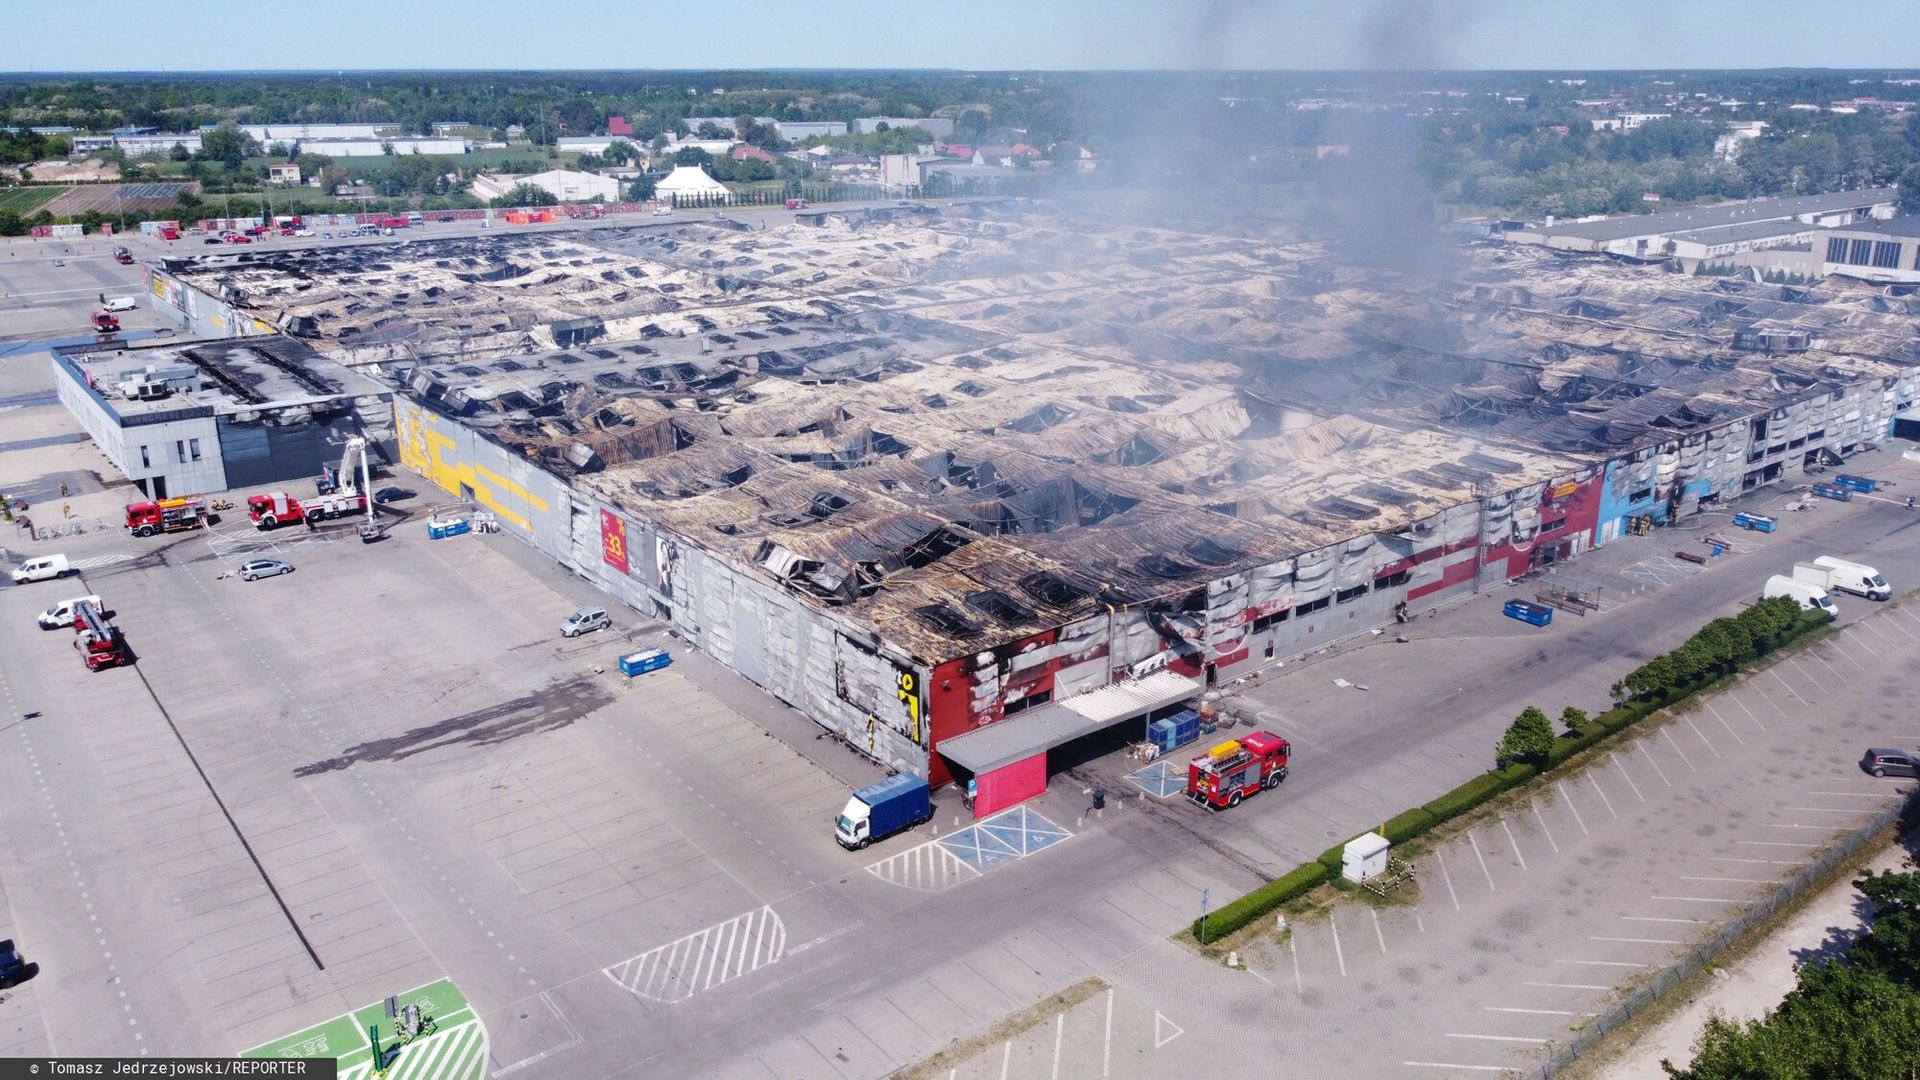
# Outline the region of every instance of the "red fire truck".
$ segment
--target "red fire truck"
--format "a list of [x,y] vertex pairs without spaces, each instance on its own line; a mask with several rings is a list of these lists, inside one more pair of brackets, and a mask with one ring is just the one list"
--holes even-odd
[[355,491],[348,491],[316,497],[303,503],[286,492],[274,492],[249,496],[247,502],[249,516],[259,530],[270,530],[278,526],[306,522],[313,523],[364,512],[367,504],[365,496]]
[[1287,777],[1290,748],[1286,740],[1268,732],[1257,731],[1238,739],[1216,745],[1205,754],[1195,757],[1190,763],[1187,796],[1196,802],[1215,810],[1238,806],[1244,797],[1277,785]]
[[147,537],[160,532],[172,532],[204,527],[208,524],[208,507],[204,497],[196,495],[156,501],[143,501],[127,504],[125,526],[134,536]]
[[111,625],[102,611],[91,602],[83,601],[74,605],[75,649],[80,652],[88,669],[94,671],[123,664],[127,661],[125,644],[118,628]]
[[91,317],[94,330],[99,333],[115,333],[121,329],[120,323],[116,316],[105,310],[95,310]]

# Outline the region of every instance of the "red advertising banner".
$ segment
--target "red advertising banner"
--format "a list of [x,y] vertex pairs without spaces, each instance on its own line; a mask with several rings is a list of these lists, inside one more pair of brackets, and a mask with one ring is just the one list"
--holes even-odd
[[618,569],[624,574],[630,573],[625,522],[609,511],[601,510],[600,515],[600,523],[604,562]]

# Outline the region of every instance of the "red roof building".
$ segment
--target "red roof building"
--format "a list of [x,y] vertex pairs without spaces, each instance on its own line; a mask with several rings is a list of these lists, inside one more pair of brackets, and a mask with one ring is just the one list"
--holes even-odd
[[729,152],[730,158],[735,161],[752,160],[764,161],[769,164],[775,164],[776,160],[772,154],[762,148],[746,143],[740,143],[733,146]]
[[944,148],[945,156],[970,160],[974,155],[974,148],[966,144],[947,144]]
[[608,135],[613,136],[622,136],[631,137],[635,134],[632,124],[620,116],[611,116],[608,122]]
[[1042,156],[1042,152],[1037,148],[1029,144],[1023,143],[1016,143],[1010,148],[1012,156],[1018,157],[1025,156]]

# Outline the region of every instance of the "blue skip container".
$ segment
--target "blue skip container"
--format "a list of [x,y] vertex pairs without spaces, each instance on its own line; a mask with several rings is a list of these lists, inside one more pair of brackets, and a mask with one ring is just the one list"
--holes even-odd
[[1503,612],[1506,616],[1536,626],[1543,627],[1552,623],[1553,609],[1547,606],[1522,600],[1511,600],[1504,603]]
[[671,656],[665,649],[653,648],[621,656],[618,663],[619,669],[624,676],[632,677],[664,668],[671,664]]

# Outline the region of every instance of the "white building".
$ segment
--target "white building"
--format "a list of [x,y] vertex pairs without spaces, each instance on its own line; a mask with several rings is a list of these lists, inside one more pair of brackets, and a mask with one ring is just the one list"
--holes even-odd
[[292,143],[318,139],[374,139],[385,133],[399,132],[403,129],[399,123],[296,123],[240,125],[239,129],[264,145],[276,142]]
[[612,177],[570,170],[553,170],[524,176],[505,176],[483,175],[475,178],[471,186],[472,194],[479,198],[491,200],[505,195],[520,184],[529,184],[546,190],[562,202],[576,202],[589,201],[597,197],[609,202],[617,202],[620,196],[620,183]]
[[673,199],[677,202],[694,198],[724,196],[731,194],[725,185],[716,180],[701,167],[693,165],[679,165],[656,185],[656,198]]
[[113,147],[130,157],[139,157],[151,154],[167,154],[178,144],[191,153],[202,150],[203,142],[201,133],[164,133],[141,135],[78,135],[71,137],[69,157],[83,157],[98,150]]
[[1629,132],[1649,122],[1670,119],[1671,113],[1616,111],[1606,118],[1592,120],[1594,130]]
[[[712,124],[729,135],[738,136],[736,117],[705,116],[703,117],[688,117],[682,122],[691,136],[703,125]],[[776,123],[772,117],[752,117],[755,123],[764,126]]]
[[555,140],[556,149],[561,152],[603,154],[614,142],[622,142],[632,145],[634,140],[625,136],[578,136],[576,137],[560,137]]
[[[1773,223],[1773,235],[1791,236],[1800,234],[1797,224],[1826,227],[1892,216],[1896,191],[1890,187],[1854,191],[1715,204],[1657,214],[1623,216],[1571,222],[1552,222],[1506,231],[1503,235],[1509,242],[1538,244],[1563,250],[1613,254],[1658,260],[1667,257],[1667,239],[1682,234],[1693,234],[1705,246],[1717,246],[1711,231],[1759,223]],[[1764,230],[1744,230],[1742,239],[1755,241]]]
[[953,135],[954,123],[953,118],[927,118],[870,117],[856,119],[853,123],[854,131],[861,134],[871,134],[879,132],[881,124],[885,124],[889,130],[916,127],[939,139],[944,139]]
[[1920,283],[1920,217],[1905,216],[1840,226],[1815,240],[1815,248],[1823,257],[1823,272],[1879,282]]
[[386,139],[322,139],[300,140],[296,143],[302,153],[324,154],[333,158],[381,156],[390,152],[397,155],[420,154],[461,155],[469,152],[470,143],[462,138],[426,137],[397,137]]
[[848,125],[843,122],[801,122],[777,121],[774,125],[776,132],[781,139],[788,141],[799,141],[816,136],[825,137],[844,135],[848,133]]

